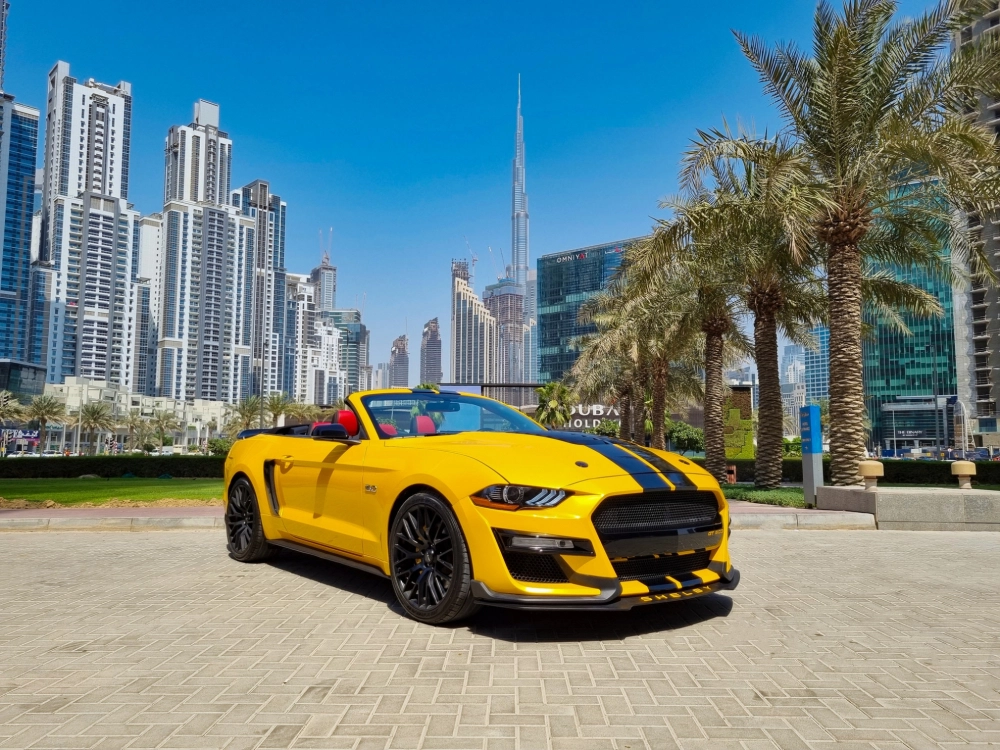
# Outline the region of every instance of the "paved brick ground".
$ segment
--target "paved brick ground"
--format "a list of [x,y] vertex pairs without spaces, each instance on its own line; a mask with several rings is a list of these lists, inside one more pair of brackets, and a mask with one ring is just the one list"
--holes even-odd
[[741,588],[728,594],[620,615],[565,616],[486,610],[468,625],[444,629],[420,626],[400,616],[385,582],[322,561],[291,556],[273,565],[243,566],[226,558],[216,532],[5,534],[0,537],[0,748],[445,748],[688,749],[923,748],[1000,744],[1000,537],[987,533],[759,531],[739,533],[733,545],[744,577]]

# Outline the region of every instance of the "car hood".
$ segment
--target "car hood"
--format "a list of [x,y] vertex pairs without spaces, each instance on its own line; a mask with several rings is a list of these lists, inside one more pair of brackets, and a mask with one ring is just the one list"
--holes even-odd
[[559,488],[568,488],[575,484],[595,479],[625,475],[634,477],[643,489],[664,489],[670,486],[692,486],[686,475],[706,474],[701,467],[674,454],[650,450],[625,441],[580,433],[550,431],[541,434],[487,433],[466,433],[393,439],[386,442],[386,447],[453,453],[473,458],[494,470],[510,483]]

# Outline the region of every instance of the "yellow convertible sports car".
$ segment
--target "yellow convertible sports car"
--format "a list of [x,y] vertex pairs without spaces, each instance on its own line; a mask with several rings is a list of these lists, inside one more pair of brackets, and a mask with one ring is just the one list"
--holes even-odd
[[638,605],[681,600],[736,586],[740,578],[728,553],[729,517],[727,503],[715,480],[699,466],[674,454],[646,449],[633,443],[585,434],[545,430],[520,412],[494,400],[465,394],[396,389],[352,394],[334,423],[281,427],[237,440],[226,459],[226,525],[229,554],[238,561],[255,563],[283,547],[315,555],[388,577],[403,609],[416,620],[439,624],[466,617],[482,605],[559,610],[626,610]]

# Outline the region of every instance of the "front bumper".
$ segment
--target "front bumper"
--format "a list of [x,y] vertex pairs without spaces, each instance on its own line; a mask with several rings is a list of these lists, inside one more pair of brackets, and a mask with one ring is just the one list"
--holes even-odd
[[740,580],[739,569],[732,568],[724,575],[729,576],[712,582],[686,586],[680,588],[658,587],[646,594],[623,596],[621,583],[616,579],[595,579],[591,585],[601,590],[597,596],[538,596],[505,594],[492,591],[487,585],[477,580],[472,580],[471,587],[474,598],[483,605],[507,608],[552,611],[627,611],[637,606],[687,600],[724,590],[736,589]]

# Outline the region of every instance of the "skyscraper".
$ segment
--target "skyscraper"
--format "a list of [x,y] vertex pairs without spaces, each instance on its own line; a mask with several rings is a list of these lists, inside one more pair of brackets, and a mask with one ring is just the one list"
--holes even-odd
[[113,87],[90,80],[82,83],[71,77],[69,64],[61,61],[52,68],[48,80],[44,181],[37,287],[33,296],[41,308],[31,310],[34,320],[45,320],[45,362],[48,382],[61,383],[68,376],[82,376],[132,388],[135,320],[135,283],[138,276],[139,215],[127,201],[129,180],[132,100],[130,83],[122,82]]
[[324,405],[333,404],[347,395],[347,373],[340,368],[340,354],[341,334],[328,317],[323,317],[318,308],[319,287],[305,275],[286,273],[285,355],[285,389],[290,398],[301,403]]
[[425,322],[422,333],[420,358],[420,383],[428,383],[439,384],[443,381],[442,360],[442,348],[438,317]]
[[251,393],[267,394],[286,391],[283,381],[285,290],[285,227],[287,204],[271,192],[269,182],[257,180],[232,194],[232,203],[240,208],[243,215],[254,220],[250,272],[243,288],[244,297],[243,318],[234,322],[243,326],[244,341],[249,339],[251,350],[248,371],[244,368],[244,375],[250,374]]
[[252,393],[247,376],[251,354],[251,340],[235,321],[246,321],[246,296],[237,292],[254,278],[252,245],[258,235],[255,219],[230,203],[233,142],[220,128],[220,108],[216,104],[199,99],[190,125],[170,127],[165,143],[164,208],[159,223],[144,218],[142,230],[159,236],[158,246],[142,236],[142,276],[150,278],[157,298],[151,306],[158,334],[155,394],[180,400],[203,399],[234,402]]
[[356,309],[338,309],[327,314],[329,318],[341,333],[341,369],[346,372],[348,393],[369,389],[372,368],[369,364],[370,332],[361,321],[361,312]]
[[390,387],[397,387],[404,388],[408,387],[409,379],[409,369],[408,338],[405,334],[396,338],[391,347],[389,366],[389,371]]
[[0,256],[0,359],[29,362],[31,252],[32,228],[35,194],[35,167],[40,114],[38,110],[16,102],[12,95],[0,92],[0,231],[2,235],[2,252]]
[[337,268],[331,265],[329,253],[324,252],[320,264],[310,272],[310,281],[317,287],[317,309],[323,312],[330,312],[336,309]]
[[3,91],[6,50],[8,14],[10,6],[8,0],[0,0],[0,91]]
[[537,303],[538,293],[537,270],[533,268],[528,270],[527,283],[524,302],[525,318],[524,365],[523,381],[527,383],[537,383],[539,376],[538,341],[538,318]]
[[497,327],[495,319],[470,285],[470,273],[468,261],[462,260],[453,260],[451,265],[452,281],[451,312],[451,337],[450,368],[452,382],[468,384],[476,384],[497,382]]
[[503,383],[524,383],[524,367],[525,319],[523,287],[519,286],[513,278],[508,277],[486,287],[483,293],[484,304],[496,322],[497,330],[497,352],[496,381]]
[[805,378],[804,367],[804,346],[795,344],[790,344],[784,346],[780,367],[780,378],[782,384],[789,384],[804,383]]
[[829,398],[829,382],[830,378],[829,365],[829,329],[825,326],[820,325],[813,328],[810,332],[814,339],[815,347],[806,347],[804,353],[804,376],[806,388],[806,404],[814,404]]
[[519,76],[518,81],[518,101],[517,105],[515,151],[513,162],[512,199],[512,238],[511,248],[515,283],[523,290],[526,286],[529,258],[529,230],[528,197],[525,191],[525,151],[523,135],[523,119],[521,113],[521,89]]

